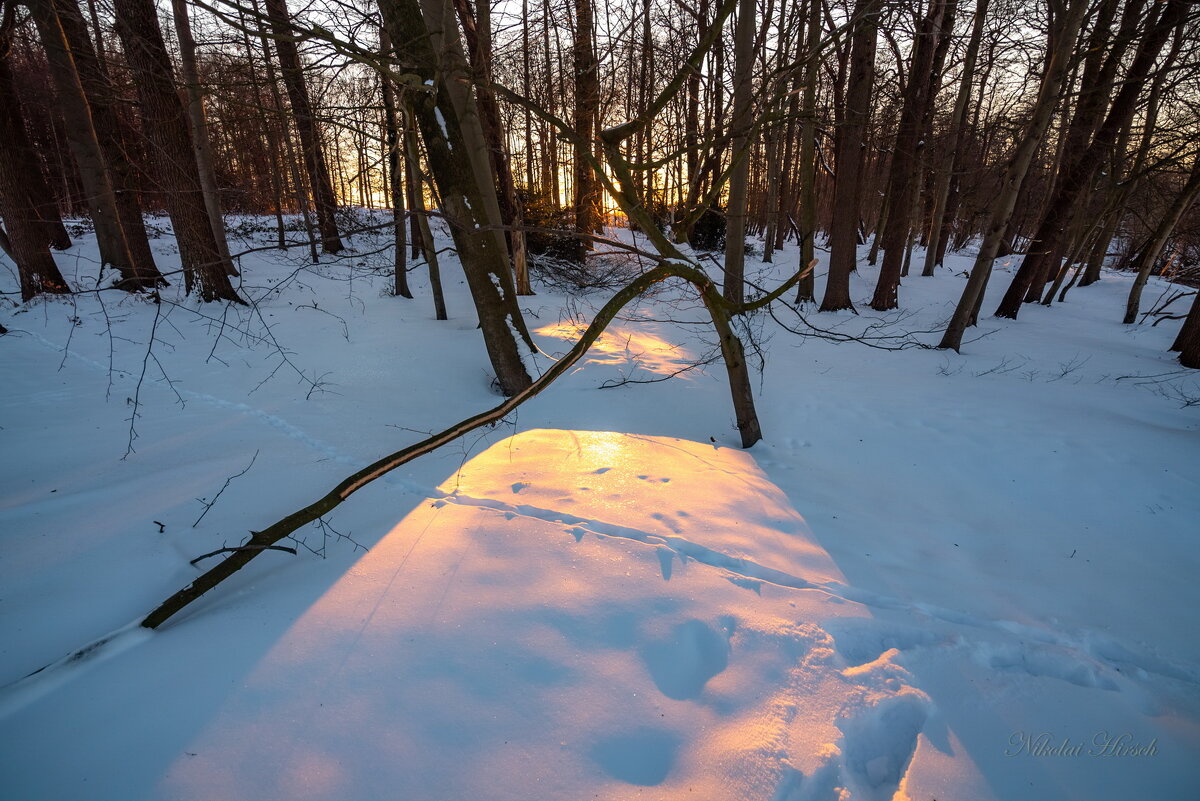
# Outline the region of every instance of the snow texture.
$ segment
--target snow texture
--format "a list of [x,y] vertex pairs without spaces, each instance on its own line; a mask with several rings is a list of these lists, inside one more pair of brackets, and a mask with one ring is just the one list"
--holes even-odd
[[[683,287],[665,287],[625,313],[576,368],[508,421],[405,467],[358,493],[318,526],[298,532],[298,556],[270,552],[154,634],[130,624],[198,574],[188,560],[244,538],[323,493],[355,468],[496,403],[465,283],[445,267],[450,322],[434,321],[423,270],[410,274],[416,301],[388,296],[390,254],[305,265],[301,249],[289,255],[258,252],[241,259],[247,309],[198,304],[167,289],[162,305],[112,291],[0,308],[2,494],[0,502],[0,797],[7,799],[724,799],[775,801],[1194,799],[1200,776],[1200,640],[1196,636],[1200,459],[1200,385],[1166,351],[1178,324],[1120,326],[1128,277],[1111,273],[1052,308],[1025,306],[1018,321],[983,319],[959,355],[929,349],[958,299],[971,254],[952,255],[937,277],[905,279],[899,313],[805,313],[813,327],[907,349],[899,352],[818,338],[791,312],[753,319],[768,365],[755,386],[766,441],[739,451],[721,367],[687,369],[713,352],[702,309]],[[566,350],[605,295],[568,298],[542,286],[522,304],[546,360]],[[95,287],[93,238],[55,257],[76,286]],[[773,285],[797,264],[790,244],[773,265],[749,265],[758,285]],[[875,268],[861,266],[851,286],[857,302],[870,297]],[[985,308],[993,306],[1015,266],[999,260]],[[164,269],[176,258],[166,237],[154,242]],[[259,245],[252,218],[230,227]],[[1152,282],[1147,304],[1172,289]]]

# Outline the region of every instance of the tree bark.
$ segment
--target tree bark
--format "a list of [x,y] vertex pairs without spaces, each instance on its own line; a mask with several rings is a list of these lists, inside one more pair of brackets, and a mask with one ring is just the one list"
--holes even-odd
[[1139,309],[1141,294],[1151,271],[1157,261],[1160,254],[1180,220],[1200,194],[1200,156],[1194,158],[1192,170],[1186,183],[1160,221],[1153,234],[1150,241],[1141,252],[1135,265],[1137,274],[1131,288],[1123,321],[1126,325],[1135,323]]
[[[1162,47],[1176,26],[1184,24],[1194,6],[1185,0],[1169,0],[1156,18],[1149,22],[1131,65],[1104,121],[1083,153],[1073,160],[1068,170],[1062,175],[1059,185],[1031,242],[1031,255],[1044,254],[1044,244],[1052,241],[1096,170],[1107,158],[1121,129],[1127,124],[1135,109],[1138,97]],[[997,316],[1015,319],[1026,295],[1041,272],[1041,260],[1027,257],[1015,275],[997,311]]]
[[575,18],[575,32],[572,53],[574,84],[574,129],[576,136],[574,167],[574,204],[577,233],[584,238],[584,245],[590,249],[591,235],[603,231],[603,225],[600,206],[601,190],[589,159],[594,148],[595,128],[599,112],[600,90],[597,59],[594,46],[594,11],[592,0],[574,0]]
[[9,249],[17,265],[22,301],[28,301],[41,294],[58,294],[70,292],[67,285],[56,265],[48,247],[44,221],[31,204],[29,194],[23,181],[25,168],[16,149],[11,147],[0,147],[0,215],[7,229]]
[[517,295],[533,296],[528,269],[526,241],[522,206],[518,198],[510,159],[504,143],[504,129],[499,108],[492,88],[492,62],[490,0],[482,0],[477,5],[479,11],[477,20],[472,14],[467,0],[455,0],[467,42],[471,65],[477,74],[476,99],[484,136],[488,146],[489,160],[498,189],[498,200],[502,222],[506,227],[506,238],[511,256]]
[[435,320],[448,320],[448,315],[443,292],[437,251],[430,228],[424,201],[423,181],[419,161],[419,149],[411,102],[405,108],[404,134],[408,191],[413,212],[412,217],[414,236],[414,243],[418,242],[429,273],[431,289],[435,311]]
[[187,93],[187,111],[203,200],[219,255],[226,273],[231,276],[239,275],[229,252],[206,117],[203,92],[201,88],[196,58],[196,44],[192,35],[186,0],[172,0],[172,11],[180,53],[181,72]]
[[[1117,0],[1102,0],[1086,47],[1082,73],[1079,81],[1080,95],[1070,121],[1060,138],[1057,162],[1059,166],[1050,196],[1054,197],[1061,187],[1061,182],[1075,167],[1075,161],[1084,156],[1091,138],[1104,118],[1119,66],[1130,44],[1134,39],[1146,0],[1127,0],[1119,29],[1114,36],[1112,25],[1118,5]],[[1069,247],[1066,237],[1076,227],[1071,221],[1081,218],[1087,211],[1074,203],[1069,209],[1056,211],[1052,204],[1046,207],[1045,214],[1058,214],[1059,218],[1047,239],[1030,241],[1023,261],[1032,263],[1035,277],[1026,291],[1024,302],[1034,302],[1041,298],[1045,283],[1057,272]]]
[[44,49],[66,130],[69,146],[76,165],[96,234],[102,262],[115,268],[121,275],[120,286],[133,291],[152,289],[164,281],[152,261],[148,265],[140,263],[135,257],[120,214],[113,179],[98,137],[98,123],[85,92],[77,64],[82,64],[73,53],[52,0],[27,0]]
[[1171,349],[1180,352],[1179,360],[1182,365],[1189,368],[1200,369],[1200,291],[1195,296],[1189,312]]
[[958,93],[951,114],[951,121],[946,134],[947,141],[952,142],[952,150],[945,169],[938,173],[933,192],[933,206],[922,276],[933,276],[936,268],[942,264],[946,236],[946,222],[951,180],[960,162],[960,140],[964,130],[973,81],[988,8],[990,0],[977,0],[972,29],[964,59],[963,72]]
[[[385,140],[388,169],[388,182],[392,212],[394,255],[393,267],[394,275],[393,294],[407,298],[413,297],[407,281],[407,255],[405,207],[405,193],[402,177],[404,169],[403,158],[403,144],[395,91],[392,77],[386,73],[380,73],[381,91],[384,109]],[[380,50],[386,64],[393,58],[392,45],[385,26],[380,27]]]
[[343,248],[335,217],[337,203],[324,153],[321,147],[317,126],[304,77],[293,27],[285,0],[265,0],[267,15],[271,23],[281,73],[304,154],[304,159],[310,182],[324,253],[339,253]]
[[829,311],[853,308],[849,293],[849,279],[857,260],[859,210],[861,206],[864,134],[870,111],[878,21],[882,0],[858,0],[855,9],[856,21],[851,39],[850,72],[843,119],[836,136],[836,174],[830,237],[831,251],[827,283],[820,310]]
[[897,132],[894,143],[888,190],[889,215],[882,231],[881,244],[884,251],[883,260],[871,307],[878,311],[894,309],[898,304],[898,288],[904,264],[915,199],[919,191],[921,157],[929,116],[929,110],[940,79],[936,61],[943,41],[947,41],[953,23],[955,0],[931,0],[931,6],[919,28]]
[[453,13],[439,0],[382,0],[380,5],[391,41],[406,43],[401,54],[405,67],[424,80],[427,91],[412,91],[410,101],[425,144],[430,166],[478,314],[486,345],[501,393],[511,396],[527,388],[532,381],[521,358],[514,333],[534,348],[517,304],[513,278],[508,262],[487,152],[475,100],[470,91],[470,73],[461,49]]
[[1053,33],[1040,87],[1028,127],[1006,165],[999,189],[994,201],[982,244],[969,277],[951,320],[938,347],[959,350],[965,329],[975,323],[991,269],[1007,230],[1023,183],[1033,159],[1044,138],[1068,72],[1070,59],[1082,20],[1089,4],[1087,0],[1069,0],[1070,4],[1063,11],[1061,23]]
[[[811,264],[815,255],[815,239],[817,223],[816,160],[817,137],[816,118],[817,114],[816,97],[821,61],[819,54],[821,35],[821,4],[816,0],[808,0],[809,17],[805,48],[806,58],[801,110],[802,118],[799,154],[799,189],[801,240],[801,264]],[[800,304],[815,301],[815,279],[810,270],[806,277],[800,280],[797,290],[796,303]]]
[[84,16],[76,0],[53,0],[57,15],[91,115],[97,142],[110,178],[118,217],[137,275],[164,285],[165,281],[157,268],[142,215],[137,172],[128,154],[134,134],[119,112],[121,101],[107,73],[101,49],[101,40],[97,31],[97,44],[93,45]]
[[753,96],[752,73],[754,57],[753,49],[755,28],[755,0],[740,0],[734,36],[735,81],[731,127],[731,157],[733,162],[729,179],[729,191],[726,219],[727,224],[723,290],[724,298],[733,304],[742,304],[744,297],[745,234],[748,210],[748,190],[753,121],[751,117]]
[[158,23],[153,0],[114,0],[117,33],[121,39],[137,90],[143,127],[153,149],[175,236],[188,289],[197,288],[203,301],[223,300],[244,303],[230,283],[205,207],[188,122],[173,79],[173,70]]
[[0,139],[12,153],[10,168],[18,171],[12,188],[27,199],[18,206],[26,206],[34,214],[46,245],[57,250],[63,250],[71,247],[71,241],[58,210],[55,199],[38,166],[38,160],[25,128],[24,115],[9,63],[11,43],[10,30],[0,29]]

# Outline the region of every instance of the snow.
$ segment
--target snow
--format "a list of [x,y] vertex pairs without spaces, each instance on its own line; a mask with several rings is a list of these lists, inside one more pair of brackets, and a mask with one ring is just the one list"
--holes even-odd
[[435,107],[434,110],[435,116],[448,149],[452,149],[451,139],[448,133],[446,122],[440,109]]
[[[931,349],[960,292],[972,254],[953,255],[935,278],[905,278],[899,313],[869,311],[875,268],[861,266],[851,285],[860,313],[806,314],[808,324],[903,351],[789,333],[767,315],[753,318],[767,364],[754,385],[765,441],[740,451],[721,364],[685,369],[714,351],[701,306],[685,287],[667,286],[628,310],[577,367],[499,426],[479,431],[372,484],[300,536],[297,556],[269,552],[154,634],[129,625],[198,574],[189,560],[245,537],[316,498],[359,466],[497,403],[463,277],[444,267],[451,321],[435,322],[423,269],[409,275],[417,300],[390,297],[389,252],[306,266],[300,247],[289,258],[266,250],[241,259],[249,309],[204,306],[166,289],[163,304],[110,292],[1,308],[0,395],[0,697],[0,796],[24,799],[376,798],[835,799],[1192,799],[1200,779],[1200,642],[1196,634],[1200,452],[1200,382],[1165,351],[1179,324],[1120,326],[1129,277],[1111,273],[1052,308],[1025,305],[1017,322],[985,318],[958,355]],[[569,298],[543,286],[521,303],[542,352],[531,365],[564,352],[608,293]],[[95,286],[95,241],[87,236],[57,259],[76,286]],[[791,245],[752,280],[771,287],[798,261]],[[1016,265],[999,261],[984,309],[993,308]],[[154,242],[165,266],[173,250],[167,238]],[[1146,305],[1170,288],[1154,278]],[[780,306],[779,322],[810,331]],[[57,661],[92,642],[86,658]]]

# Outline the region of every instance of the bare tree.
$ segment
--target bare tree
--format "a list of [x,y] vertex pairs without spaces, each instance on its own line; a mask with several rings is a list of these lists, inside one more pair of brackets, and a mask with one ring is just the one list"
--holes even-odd
[[[22,301],[28,301],[40,294],[67,293],[69,289],[49,251],[44,220],[33,206],[23,180],[28,167],[22,163],[17,147],[0,147],[0,215],[7,229],[8,249],[18,268]],[[4,103],[4,97],[0,95],[0,122],[12,112]],[[0,131],[8,126],[0,123]]]
[[193,37],[185,0],[172,0],[173,18],[179,46],[181,71],[187,95],[187,111],[192,137],[192,141],[205,208],[209,218],[218,252],[227,273],[232,276],[238,275],[229,252],[206,117],[204,95],[201,87],[196,57],[196,43]]
[[[393,79],[389,73],[380,71],[381,95],[384,107],[385,142],[389,176],[389,187],[394,231],[393,294],[407,298],[413,298],[407,279],[405,219],[404,161],[404,147]],[[385,60],[392,57],[392,46],[385,26],[380,27],[380,51]]]
[[243,302],[231,284],[217,245],[205,206],[187,118],[175,86],[173,68],[163,40],[153,0],[114,0],[117,27],[138,93],[142,124],[156,156],[157,171],[178,245],[187,289],[196,289],[204,301],[223,300]]
[[921,161],[933,98],[940,84],[940,54],[943,58],[955,16],[956,0],[931,0],[928,12],[919,25],[892,153],[887,202],[889,213],[878,239],[885,253],[871,307],[879,312],[896,308],[898,304],[898,288],[906,257],[912,216],[922,174]]
[[[926,244],[926,257],[922,276],[933,276],[942,259],[942,254],[948,234],[947,225],[949,216],[947,210],[952,178],[960,162],[960,148],[954,145],[945,168],[937,173],[934,187],[929,235]],[[959,88],[951,114],[951,119],[946,135],[947,140],[957,145],[964,128],[988,9],[990,0],[977,0],[972,29],[964,58]]]
[[422,78],[421,89],[412,88],[411,104],[426,147],[430,168],[442,201],[442,211],[448,221],[479,316],[484,339],[501,392],[511,396],[528,387],[532,381],[521,358],[514,333],[534,347],[518,308],[512,273],[509,267],[485,140],[470,83],[470,70],[463,55],[452,11],[438,0],[382,0],[380,5],[391,41],[407,43],[401,52],[402,66]]
[[858,0],[855,9],[851,40],[849,84],[846,93],[842,122],[836,134],[836,178],[834,187],[833,216],[829,235],[831,251],[827,283],[820,310],[831,311],[853,308],[849,293],[849,279],[856,266],[862,185],[864,135],[871,108],[870,103],[873,83],[878,21],[882,0]]
[[575,32],[572,51],[574,86],[574,128],[578,135],[575,145],[574,170],[574,204],[577,232],[587,238],[603,229],[600,204],[601,196],[600,186],[592,167],[591,151],[594,146],[594,134],[599,113],[600,98],[599,67],[594,44],[594,9],[592,0],[574,0],[575,20]]
[[26,0],[39,33],[66,126],[68,143],[83,186],[89,212],[95,226],[101,261],[117,269],[121,277],[118,286],[133,291],[151,289],[165,282],[152,257],[137,201],[131,190],[128,161],[124,157],[116,120],[102,75],[86,34],[81,36],[82,17],[77,16],[78,7],[68,0],[41,0]]
[[313,197],[324,252],[333,254],[341,251],[343,247],[338,230],[335,213],[337,204],[309,95],[297,46],[298,37],[292,24],[285,0],[266,0],[265,6],[272,28],[273,38],[283,80],[300,140]]
[[1061,234],[1063,223],[1096,171],[1109,157],[1121,130],[1127,126],[1161,49],[1175,28],[1186,23],[1194,6],[1185,0],[1168,0],[1157,15],[1151,14],[1133,60],[1103,122],[1083,152],[1073,158],[1062,176],[1039,227],[1031,242],[1030,252],[1015,275],[996,313],[999,317],[1016,318],[1021,304],[1032,287],[1037,289],[1037,299],[1041,297],[1041,287],[1033,284],[1044,274],[1042,267],[1048,250],[1043,243],[1054,243]]
[[727,227],[724,267],[724,297],[732,303],[739,304],[744,300],[744,271],[746,226],[748,211],[748,188],[753,127],[752,110],[753,98],[752,69],[754,64],[755,0],[740,0],[735,28],[735,55],[734,104],[731,125],[732,129],[731,152],[732,165],[729,180],[729,195],[726,215]]
[[1130,324],[1135,322],[1139,309],[1141,294],[1152,269],[1157,262],[1160,254],[1183,216],[1200,194],[1200,156],[1196,156],[1188,179],[1163,216],[1156,227],[1151,238],[1139,255],[1134,265],[1137,273],[1130,291],[1123,323]]
[[462,23],[471,64],[476,74],[476,98],[484,136],[488,144],[489,159],[498,189],[498,200],[513,266],[517,295],[533,295],[528,269],[526,241],[522,208],[518,198],[510,160],[504,144],[504,127],[499,106],[491,88],[493,78],[492,63],[492,32],[490,0],[483,0],[477,3],[478,15],[473,14],[467,0],[456,0],[455,4]]
[[1006,163],[999,191],[993,202],[984,238],[956,309],[939,345],[940,348],[959,350],[965,329],[975,323],[993,263],[1001,247],[1029,167],[1045,136],[1070,68],[1071,55],[1081,23],[1089,5],[1088,0],[1061,0],[1055,4],[1056,18],[1037,97],[1024,133]]
[[[58,211],[55,199],[38,166],[38,161],[25,127],[21,101],[17,93],[9,60],[11,56],[11,37],[16,21],[16,3],[9,3],[4,6],[0,23],[0,141],[4,142],[12,157],[10,168],[16,171],[12,191],[17,193],[18,207],[27,207],[33,214],[46,245],[58,250],[69,248],[72,242]],[[25,196],[24,203],[19,200],[21,195]]]

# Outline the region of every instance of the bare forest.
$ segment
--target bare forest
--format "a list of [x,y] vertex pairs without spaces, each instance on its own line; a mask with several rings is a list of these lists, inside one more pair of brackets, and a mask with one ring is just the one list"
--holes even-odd
[[663,801],[1192,800],[1200,783],[1200,582],[1200,424],[1200,1],[1163,0],[0,0],[0,600],[0,797],[33,801],[166,799],[657,799]]
[[[746,249],[767,263],[786,241],[799,242],[807,265],[817,248],[829,253],[828,280],[818,298],[812,273],[800,277],[793,302],[832,311],[852,306],[846,285],[864,243],[881,269],[870,306],[878,312],[903,306],[902,278],[935,275],[948,251],[977,250],[975,268],[940,345],[956,349],[980,314],[1016,318],[1025,303],[1055,304],[1111,266],[1137,273],[1124,322],[1135,322],[1146,276],[1163,273],[1190,285],[1200,259],[1197,146],[1200,136],[1198,8],[1182,0],[1003,0],[851,3],[744,0],[610,4],[514,1],[488,7],[465,0],[327,3],[113,0],[6,0],[0,25],[0,112],[5,144],[0,184],[5,249],[20,270],[21,299],[69,291],[50,254],[71,244],[64,219],[89,219],[100,243],[99,286],[144,293],[177,280],[206,301],[242,303],[224,221],[232,213],[271,219],[279,248],[308,248],[313,259],[355,258],[342,241],[363,225],[353,209],[390,209],[396,294],[408,297],[407,272],[437,267],[428,219],[447,219],[472,288],[497,378],[509,395],[528,383],[513,334],[524,328],[511,296],[530,293],[530,273],[586,275],[591,255],[613,247],[608,231],[627,227],[648,234],[649,258],[696,265],[694,253],[721,253],[714,279],[731,305],[744,302]],[[166,213],[179,242],[180,263],[158,264],[148,250],[143,215]],[[997,309],[979,308],[993,259],[1016,253],[1021,263]],[[1200,365],[1194,311],[1175,342],[1186,366]],[[1186,296],[1166,311],[1187,317]]]

